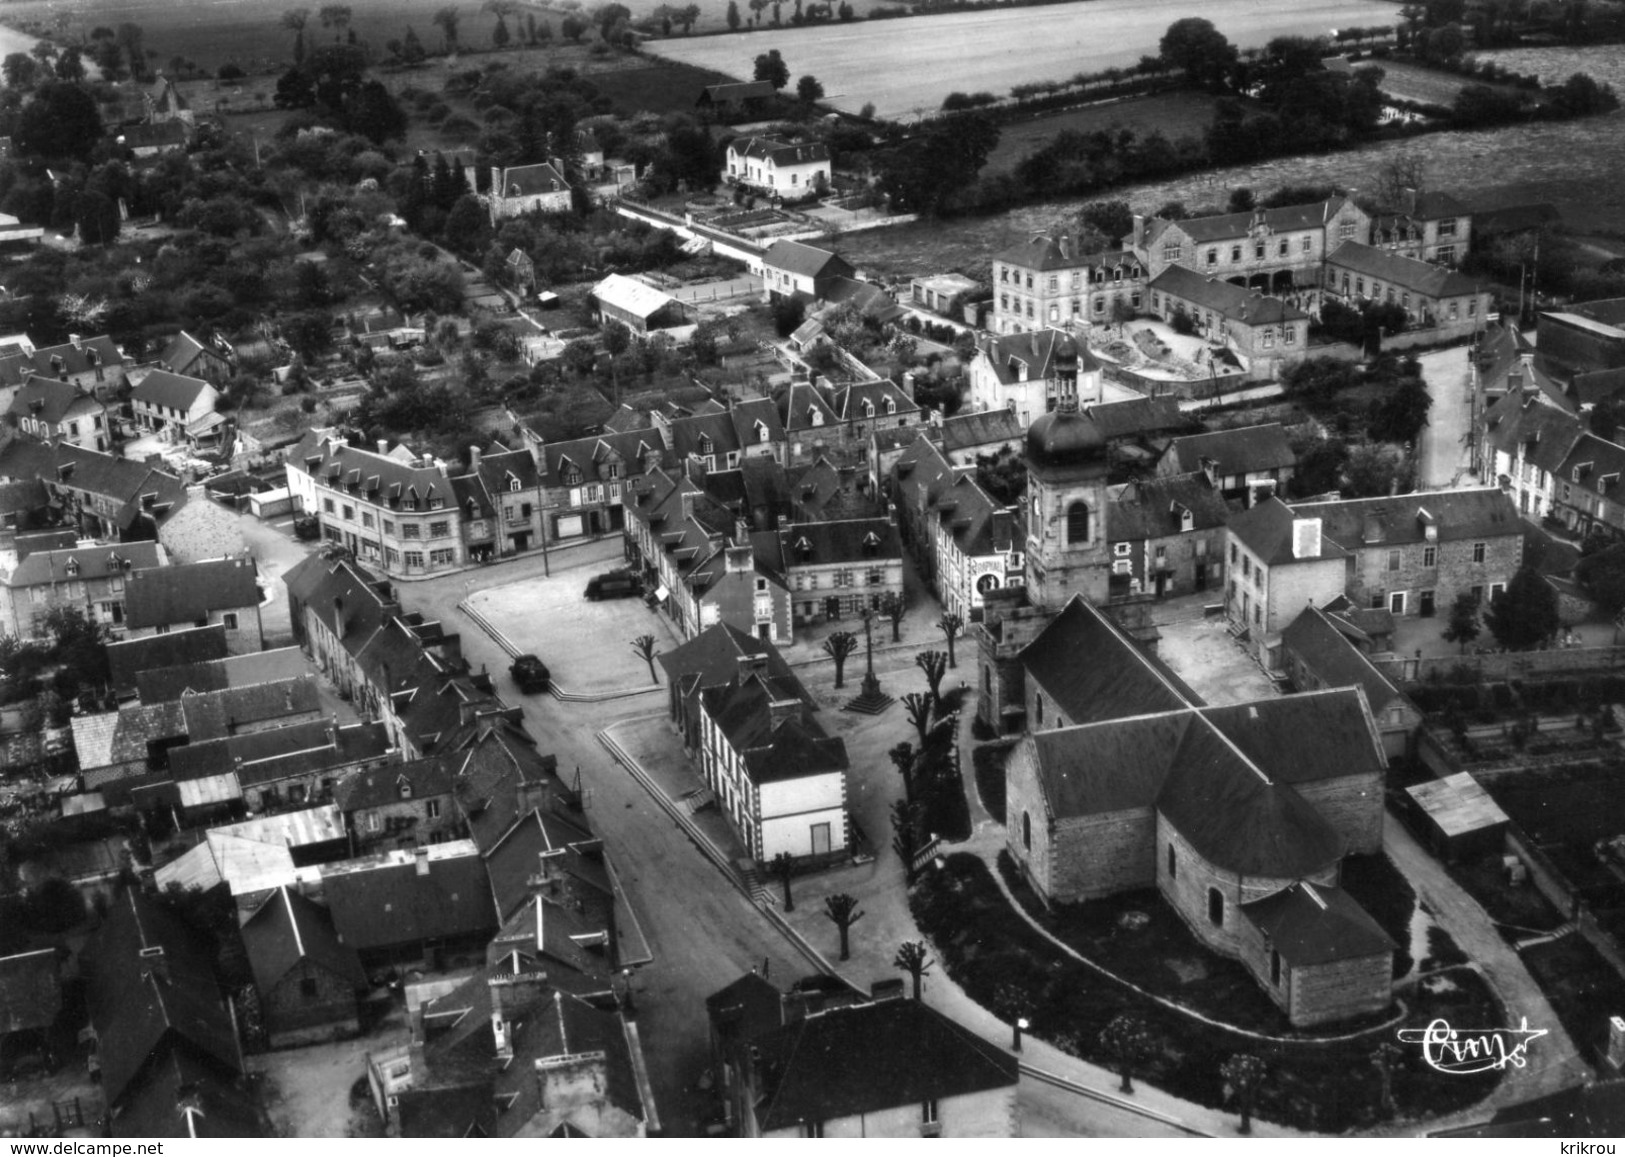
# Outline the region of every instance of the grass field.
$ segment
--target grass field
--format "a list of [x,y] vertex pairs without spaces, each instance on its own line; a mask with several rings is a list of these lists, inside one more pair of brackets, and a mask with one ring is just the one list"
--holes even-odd
[[[1347,71],[1372,65],[1381,68],[1384,74],[1381,90],[1388,96],[1395,99],[1448,107],[1454,102],[1461,89],[1469,85],[1486,83],[1479,79],[1462,76],[1398,60],[1363,60],[1352,63],[1340,59],[1327,62],[1330,68]],[[1523,98],[1530,96],[1532,92],[1509,85],[1495,84],[1488,87]]]
[[[826,25],[758,34],[737,43],[730,37],[667,40],[649,46],[664,56],[738,75],[748,73],[753,57],[768,47],[780,50],[794,77],[808,72],[820,79],[833,106],[853,112],[872,102],[882,118],[903,118],[937,109],[950,91],[1006,93],[1016,84],[1129,65],[1155,50],[1170,23],[1192,13],[1187,0],[1093,0],[1035,8],[993,9],[898,21]],[[1199,12],[1241,47],[1261,45],[1273,37],[1290,34],[1321,35],[1336,27],[1392,23],[1398,13],[1394,6],[1377,0],[1302,0],[1298,3],[1265,5],[1252,0],[1205,0]]]
[[1129,129],[1142,137],[1156,130],[1171,140],[1187,135],[1199,136],[1211,120],[1215,101],[1209,94],[1190,91],[1179,91],[1146,97],[1098,104],[1001,126],[1000,143],[988,160],[986,172],[991,173],[1009,170],[1024,157],[1049,143],[1055,136],[1064,131],[1087,133],[1103,130]]

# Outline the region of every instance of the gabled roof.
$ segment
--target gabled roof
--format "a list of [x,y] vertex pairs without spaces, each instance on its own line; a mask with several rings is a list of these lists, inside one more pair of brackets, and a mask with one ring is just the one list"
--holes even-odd
[[5,585],[17,590],[27,587],[73,581],[88,581],[122,576],[132,580],[137,573],[150,570],[167,573],[161,546],[155,542],[132,542],[106,545],[88,544],[67,549],[45,550],[27,554],[5,580]]
[[568,191],[570,187],[563,175],[552,163],[543,163],[512,167],[499,170],[493,183],[492,194],[499,197],[517,197],[564,191]]
[[241,934],[257,987],[263,997],[271,993],[293,968],[305,960],[358,989],[367,987],[367,980],[354,950],[339,941],[329,910],[284,885],[269,897],[242,926]]
[[[829,736],[809,712],[810,697],[795,677],[773,678],[757,671],[734,677],[726,684],[700,690],[699,697],[703,708],[742,759],[747,776],[757,785],[785,780],[843,772],[849,766],[844,740]],[[795,711],[775,721],[770,705],[788,700],[800,702]]]
[[1496,486],[1469,490],[1428,491],[1394,496],[1291,505],[1291,513],[1298,518],[1320,518],[1323,535],[1350,552],[1369,546],[1390,546],[1429,541],[1427,530],[1431,526],[1438,542],[1522,536],[1522,521],[1510,497]]
[[[1021,653],[1021,661],[1030,677],[1049,694],[1056,709],[1073,725],[1197,706],[1202,701],[1161,663],[1129,639],[1106,615],[1080,596],[1075,596]],[[1092,657],[1088,663],[1077,661],[1083,654]]]
[[1024,436],[1025,428],[1015,414],[1004,408],[976,413],[962,413],[941,422],[940,433],[943,449],[947,454],[1018,442]]
[[31,1029],[47,1028],[53,1024],[62,1006],[59,962],[55,947],[0,957],[0,1039],[10,1033]]
[[432,462],[415,460],[408,452],[396,457],[404,447],[388,454],[349,445],[335,436],[311,432],[288,451],[287,465],[319,480],[323,485],[350,493],[372,503],[395,509],[429,511],[436,501],[449,505],[455,500],[447,473]]
[[343,812],[349,813],[399,803],[403,798],[419,799],[452,794],[455,784],[455,777],[447,761],[440,756],[352,771],[335,785],[333,799]]
[[214,386],[201,378],[191,377],[161,369],[154,369],[131,392],[132,401],[152,406],[178,410],[184,414],[190,411],[200,398],[207,394],[218,394]]
[[[551,488],[605,482],[608,476],[600,472],[606,464],[613,464],[619,469],[619,480],[623,481],[643,474],[649,469],[660,464],[666,453],[661,433],[651,428],[588,436],[570,441],[544,444],[540,451],[544,468],[542,477],[544,485]],[[570,466],[581,472],[578,482],[565,482],[564,476]]]
[[38,375],[30,375],[14,396],[8,412],[14,419],[30,418],[56,425],[72,417],[89,414],[100,414],[103,410],[102,404],[74,383]]
[[48,442],[17,438],[0,447],[0,479],[42,479],[46,484],[100,497],[122,504],[114,520],[124,531],[138,518],[144,514],[160,521],[187,500],[183,484],[174,475],[134,461],[60,441]]
[[780,529],[778,535],[783,560],[792,570],[798,567],[871,562],[878,563],[902,558],[902,549],[896,526],[887,518],[871,518],[791,524]]
[[465,855],[426,856],[422,865],[356,861],[324,866],[322,876],[328,905],[341,942],[358,952],[419,943],[426,940],[488,937],[500,927],[483,860],[471,846]]
[[232,1019],[221,997],[209,952],[166,908],[134,891],[127,891],[113,903],[89,953],[88,998],[90,1020],[96,1031],[103,1090],[109,1106],[117,1106],[137,1075],[162,1048],[189,1047],[227,1073],[241,1072],[242,1060]]
[[23,350],[0,358],[0,385],[18,385],[32,373],[53,380],[63,373],[76,376],[94,371],[98,366],[120,368],[124,362],[123,356],[108,336],[100,335],[54,346],[36,348],[31,354]]
[[921,1002],[900,998],[823,1010],[749,1038],[749,1047],[758,1050],[766,1078],[757,1115],[763,1132],[905,1107],[1014,1086],[1018,1081],[1017,1059]]
[[1582,486],[1595,493],[1605,496],[1619,495],[1620,478],[1625,472],[1625,448],[1589,433],[1582,434],[1558,469],[1563,481]]
[[[785,429],[792,434],[807,430],[829,428],[839,421],[834,408],[818,389],[808,383],[792,382],[787,388],[776,396],[776,405]],[[823,420],[815,425],[811,417],[816,411]]]
[[793,679],[791,669],[777,650],[769,643],[724,622],[719,622],[708,627],[686,642],[670,650],[657,654],[656,659],[666,673],[667,681],[689,700],[691,713],[699,692],[707,688],[725,685],[737,676],[742,658],[760,656],[769,677],[776,680]]
[[157,359],[160,366],[177,375],[184,375],[206,355],[229,361],[225,352],[197,339],[183,330],[173,337]]
[[261,598],[256,567],[252,557],[241,557],[174,565],[153,571],[135,571],[128,577],[125,595],[127,624],[134,629],[195,622],[214,611],[259,606]]
[[1312,511],[1301,514],[1273,496],[1232,517],[1228,523],[1228,530],[1267,566],[1306,561],[1340,560],[1348,557],[1349,552],[1323,530],[1318,539],[1318,553],[1312,556],[1300,556],[1295,553],[1294,522],[1299,516],[1306,519],[1316,517]]
[[1581,420],[1566,409],[1550,402],[1544,393],[1527,394],[1520,391],[1508,393],[1491,405],[1484,418],[1484,428],[1491,444],[1496,450],[1515,457],[1521,448],[1526,459],[1549,472],[1556,472],[1587,429]]
[[957,549],[966,557],[978,557],[1015,550],[1020,537],[1019,511],[1001,506],[975,481],[975,470],[954,468],[932,440],[922,437],[904,450],[892,468],[900,506],[924,519],[935,519],[947,527]]
[[1237,704],[1201,707],[1199,714],[1274,781],[1295,785],[1335,776],[1362,775],[1381,776],[1387,762],[1369,721],[1368,703],[1362,700],[1363,689],[1347,686]]
[[[235,656],[225,656],[203,661],[151,668],[138,673],[135,680],[141,701],[146,704],[180,699],[185,692],[203,692],[296,678],[311,671],[311,664],[298,647],[287,647]],[[223,634],[223,628],[215,626],[214,631]],[[193,628],[194,631],[207,631],[212,628]]]
[[1139,264],[1133,253],[1112,251],[1082,253],[1078,250],[1075,238],[1064,232],[1057,235],[1039,233],[996,254],[993,261],[1039,271],[1108,266],[1123,263]]
[[1169,227],[1177,227],[1198,244],[1246,238],[1250,236],[1255,224],[1260,224],[1272,233],[1293,232],[1322,226],[1342,208],[1347,198],[1335,196],[1325,201],[1184,219],[1176,221],[1154,217],[1148,224],[1148,237],[1153,240]]
[[382,722],[362,722],[337,728],[330,720],[318,719],[210,739],[198,739],[169,753],[170,771],[177,782],[215,774],[232,773],[242,787],[251,787],[297,776],[311,775],[385,757],[392,748],[387,729]]
[[1201,472],[1171,476],[1136,479],[1110,490],[1107,523],[1112,541],[1140,541],[1179,534],[1185,531],[1184,515],[1187,511],[1191,517],[1190,531],[1197,532],[1223,527],[1229,519],[1229,511],[1222,496]]
[[1282,631],[1282,646],[1297,656],[1328,687],[1360,687],[1372,709],[1379,712],[1401,696],[1401,692],[1369,660],[1329,618],[1320,608],[1310,605]]
[[646,320],[674,303],[674,299],[661,291],[641,281],[618,274],[611,274],[592,287],[591,296],[604,305],[617,309]]
[[1341,888],[1299,881],[1267,897],[1240,905],[1243,915],[1265,935],[1266,943],[1292,967],[1304,967],[1391,953],[1396,945],[1371,916]]
[[1308,314],[1279,298],[1267,297],[1245,287],[1177,265],[1171,265],[1150,282],[1150,289],[1218,314],[1230,321],[1250,326],[1282,324],[1308,320]]
[[1353,241],[1345,241],[1327,256],[1328,278],[1333,268],[1378,279],[1428,298],[1442,298],[1477,293],[1482,287],[1479,281],[1459,271]]
[[1044,328],[989,338],[982,352],[1001,384],[1009,385],[1024,381],[1044,381],[1063,373],[1097,373],[1102,366],[1084,343],[1080,343],[1070,334],[1060,329]]
[[820,141],[813,141],[793,143],[779,137],[750,137],[730,142],[729,149],[746,158],[767,161],[777,166],[808,164],[831,159],[827,144]]
[[1162,395],[1154,397],[1139,397],[1111,402],[1098,403],[1085,407],[1085,412],[1094,422],[1104,436],[1111,439],[1165,432],[1186,428],[1190,423],[1179,409],[1177,396]]
[[493,846],[483,852],[498,913],[505,920],[539,893],[585,916],[598,932],[613,934],[614,890],[604,859],[602,842],[582,827],[556,813],[533,808]]
[[792,274],[814,278],[840,276],[851,277],[855,272],[854,268],[836,253],[797,241],[775,240],[763,254],[762,263],[765,268],[783,270]]

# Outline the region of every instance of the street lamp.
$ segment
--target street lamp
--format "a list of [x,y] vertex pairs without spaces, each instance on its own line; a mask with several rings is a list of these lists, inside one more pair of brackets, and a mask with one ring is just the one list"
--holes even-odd
[[1013,1023],[1013,1033],[1012,1050],[1016,1052],[1022,1052],[1022,1035],[1030,1026],[1029,1020],[1025,1017],[1018,1017]]

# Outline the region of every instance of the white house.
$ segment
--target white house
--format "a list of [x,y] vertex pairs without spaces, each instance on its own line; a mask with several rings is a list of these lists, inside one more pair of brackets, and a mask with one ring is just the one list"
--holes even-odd
[[832,170],[828,147],[820,142],[792,143],[776,137],[743,137],[730,142],[727,151],[727,166],[722,179],[726,185],[740,185],[770,193],[788,200],[796,200],[821,195],[830,186]]
[[970,369],[970,393],[966,409],[971,412],[1009,410],[1026,427],[1044,413],[1056,409],[1063,398],[1072,398],[1080,408],[1102,400],[1102,367],[1083,344],[1061,329],[1046,328],[999,337],[985,338],[973,358]]
[[206,380],[158,369],[151,372],[132,390],[131,401],[137,425],[145,431],[167,431],[172,439],[180,437],[188,427],[215,412],[220,392]]

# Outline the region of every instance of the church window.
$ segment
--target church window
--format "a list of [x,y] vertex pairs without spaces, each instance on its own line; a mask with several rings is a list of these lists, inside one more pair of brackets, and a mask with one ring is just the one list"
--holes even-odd
[[1222,892],[1216,888],[1210,888],[1208,895],[1208,919],[1214,926],[1223,926],[1224,901]]
[[1067,541],[1069,545],[1083,544],[1089,541],[1089,509],[1085,503],[1079,501],[1071,504],[1068,508],[1066,516],[1067,534]]

